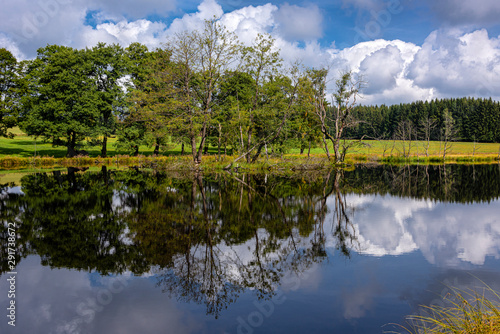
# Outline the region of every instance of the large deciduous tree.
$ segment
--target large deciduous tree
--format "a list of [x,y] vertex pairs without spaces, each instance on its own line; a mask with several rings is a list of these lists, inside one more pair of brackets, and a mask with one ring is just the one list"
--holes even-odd
[[13,134],[7,131],[8,129],[14,127],[16,124],[16,107],[18,103],[18,92],[21,76],[18,70],[18,63],[15,57],[11,53],[11,52],[4,48],[0,48],[0,136],[13,138]]
[[[212,120],[216,113],[216,109],[214,105],[216,91],[218,90],[224,73],[237,58],[240,48],[235,35],[231,33],[216,19],[206,20],[203,31],[186,32],[177,35],[169,42],[168,47],[172,53],[173,61],[180,65],[179,82],[182,89],[182,100],[184,107],[178,110],[184,115],[190,138],[193,159],[196,164],[201,163],[203,148],[207,139]],[[198,138],[200,138],[198,148],[196,148]]]
[[97,94],[96,105],[100,113],[98,125],[94,130],[96,136],[102,137],[102,141],[97,142],[102,145],[101,154],[102,158],[107,156],[107,140],[109,136],[115,133],[117,121],[116,115],[119,109],[124,108],[125,98],[125,92],[121,81],[124,77],[126,69],[126,59],[123,48],[116,44],[108,45],[104,43],[100,43],[92,49],[87,50],[88,56],[92,66],[91,76],[94,80],[96,86]]
[[177,66],[171,62],[170,58],[171,54],[168,50],[163,50],[159,49],[152,53],[149,65],[150,69],[149,74],[132,89],[130,95],[129,117],[131,122],[142,124],[146,132],[146,138],[155,145],[154,154],[159,154],[160,145],[166,145],[166,140],[169,133],[174,133],[177,121],[182,122],[182,120],[176,120],[174,116],[177,110],[182,107],[181,103],[177,98],[180,90],[176,84],[177,72]]
[[100,118],[100,114],[97,101],[98,97],[95,82],[91,75],[92,71],[92,65],[86,52],[63,46],[51,45],[39,49],[37,58],[29,64],[27,76],[29,83],[29,92],[23,99],[23,118],[20,127],[29,135],[40,136],[56,145],[67,146],[67,157],[78,155],[77,145],[93,133],[94,128],[98,126]]
[[[145,123],[136,121],[134,111],[136,110],[127,104],[119,110],[118,116],[119,124],[117,131],[118,139],[116,144],[118,148],[132,151],[134,155],[139,155],[139,145],[148,145],[149,142]],[[129,80],[125,81],[126,86],[129,93],[141,87],[148,78],[151,72],[152,54],[145,45],[138,43],[133,43],[124,50],[124,54],[126,62],[126,72]],[[126,100],[133,103],[133,98]]]

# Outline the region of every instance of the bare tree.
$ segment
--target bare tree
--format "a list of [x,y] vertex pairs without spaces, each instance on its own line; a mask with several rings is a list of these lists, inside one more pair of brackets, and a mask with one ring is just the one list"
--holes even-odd
[[442,135],[443,147],[443,160],[445,160],[446,156],[451,150],[453,145],[453,141],[457,141],[458,130],[455,125],[455,122],[450,111],[446,107],[443,114],[444,118],[443,122],[443,126],[441,130]]
[[332,143],[334,154],[334,162],[337,163],[343,162],[346,154],[349,149],[355,145],[359,145],[359,141],[345,142],[341,147],[341,142],[344,138],[344,131],[349,128],[357,125],[360,121],[353,117],[352,112],[359,96],[359,92],[363,84],[362,80],[354,75],[351,71],[346,71],[341,73],[341,77],[336,82],[336,90],[333,95],[333,104],[331,109],[328,108],[328,104],[326,100],[326,90],[328,71],[327,67],[322,69],[312,69],[308,71],[309,77],[312,83],[314,95],[314,111],[317,116],[323,137],[327,157],[331,159],[327,143],[327,139]]
[[424,147],[426,156],[429,157],[430,138],[431,138],[432,133],[434,132],[437,125],[437,120],[434,118],[430,118],[428,115],[427,117],[421,120],[419,124],[420,126],[420,131],[424,140],[425,140],[425,144]]
[[406,158],[410,157],[411,153],[413,139],[416,137],[416,130],[414,126],[412,121],[408,120],[403,120],[398,123],[398,125],[394,134],[395,139],[399,140],[401,145],[400,146],[400,151],[403,155]]

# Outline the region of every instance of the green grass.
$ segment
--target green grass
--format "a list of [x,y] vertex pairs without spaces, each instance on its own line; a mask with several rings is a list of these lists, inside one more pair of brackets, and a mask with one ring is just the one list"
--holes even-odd
[[444,297],[444,302],[449,306],[423,306],[424,311],[424,315],[414,315],[408,317],[408,326],[400,326],[406,331],[413,334],[486,334],[500,333],[500,298],[499,294],[486,285],[480,290],[475,289],[463,290],[451,287],[451,292]]
[[[65,157],[67,149],[61,146],[57,147],[52,146],[50,143],[44,143],[41,138],[36,139],[23,133],[18,127],[10,130],[16,136],[12,139],[0,137],[0,157],[11,157],[30,158],[35,156],[61,158]],[[107,147],[108,151],[108,156],[123,155],[129,154],[130,152],[116,149],[116,138],[109,138]],[[101,146],[84,146],[80,149],[85,149],[91,157],[98,157],[101,152]],[[153,155],[153,147],[140,146],[140,153],[144,155]]]
[[[18,127],[11,130],[15,135],[14,139],[0,138],[0,165],[6,167],[17,168],[30,165],[60,165],[75,164],[64,160],[66,153],[66,147],[54,147],[50,144],[26,135]],[[429,157],[425,153],[425,142],[412,142],[411,155],[403,156],[402,143],[397,141],[372,141],[364,141],[364,146],[351,149],[345,160],[351,162],[413,163],[442,163],[443,144],[439,142],[430,142]],[[500,154],[500,143],[475,143],[454,142],[447,154],[446,162],[469,163],[493,162],[499,160]],[[100,157],[100,147],[85,146],[79,149],[85,149],[90,156],[76,160],[76,165],[94,164],[96,158]],[[116,138],[108,138],[108,157],[122,157],[122,161],[130,152],[116,149]],[[283,157],[289,161],[305,159],[307,155],[305,151],[302,155],[298,149],[292,149]],[[174,145],[167,151],[160,154],[166,156],[179,156],[181,151],[180,145]],[[319,147],[311,149],[311,155],[317,159],[324,159],[326,156],[323,148]],[[140,154],[147,157],[153,155],[153,148],[144,146],[139,149]],[[218,150],[212,146],[209,150],[209,155],[215,156]],[[114,164],[104,159],[98,163],[107,164]],[[186,161],[189,161],[188,147],[186,147]],[[267,161],[263,153],[261,161]],[[204,166],[208,157],[204,156]],[[408,152],[408,143],[404,151]],[[213,159],[208,159],[210,165]],[[333,153],[331,146],[329,151]],[[58,159],[53,161],[49,158]]]
[[[402,144],[400,141],[384,140],[379,141],[373,140],[365,140],[364,142],[365,146],[351,149],[350,155],[364,155],[369,156],[371,155],[380,157],[389,156],[402,156]],[[460,155],[472,156],[473,154],[478,156],[491,155],[499,155],[500,143],[476,143],[474,148],[474,143],[466,142],[453,142],[448,154],[455,156]],[[422,157],[426,156],[425,148],[426,142],[419,141],[417,142],[412,142],[411,155],[413,158],[418,156]],[[442,156],[443,152],[443,144],[438,141],[431,141],[428,152],[430,156]],[[314,148],[310,152],[314,154],[324,153],[323,148]],[[292,149],[289,153],[299,153],[300,149]],[[406,151],[408,151],[409,144],[407,142],[406,147]],[[331,154],[333,150],[330,147]]]

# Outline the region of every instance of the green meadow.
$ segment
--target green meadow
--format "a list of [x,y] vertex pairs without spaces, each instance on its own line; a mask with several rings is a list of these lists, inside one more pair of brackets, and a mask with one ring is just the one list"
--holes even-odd
[[[431,141],[426,154],[427,143],[422,141],[413,141],[411,145],[407,142],[388,140],[368,140],[357,146],[350,149],[347,155],[347,161],[362,162],[378,162],[395,163],[402,162],[435,163],[442,162],[444,143],[437,141]],[[6,166],[27,165],[21,161],[36,158],[46,161],[40,165],[58,165],[57,161],[64,160],[66,166],[71,159],[66,158],[66,147],[55,147],[51,144],[25,134],[17,128],[12,131],[15,135],[13,139],[5,138],[0,138],[0,164]],[[500,144],[494,143],[452,142],[446,153],[446,161],[455,162],[492,162],[500,160]],[[301,155],[299,149],[291,148],[283,155],[266,157],[264,153],[260,159],[278,163],[281,159],[302,162],[309,156],[306,149]],[[126,157],[131,160],[122,163],[134,163],[133,158],[129,157],[130,152],[116,149],[116,138],[108,138],[108,157]],[[171,144],[167,150],[163,150],[160,155],[165,157],[180,158],[181,146]],[[89,155],[83,163],[88,164],[89,157],[99,159],[101,147],[84,145],[80,149],[85,149]],[[310,156],[319,159],[326,159],[325,150],[321,147],[313,147],[310,152]],[[217,147],[209,147],[208,154],[204,159],[210,164],[214,163],[217,153]],[[153,156],[153,147],[142,146],[139,150],[140,155],[146,157]],[[189,161],[190,153],[187,146],[183,160]],[[231,160],[231,157],[226,157],[222,160],[225,163]],[[330,154],[334,150],[330,148]]]

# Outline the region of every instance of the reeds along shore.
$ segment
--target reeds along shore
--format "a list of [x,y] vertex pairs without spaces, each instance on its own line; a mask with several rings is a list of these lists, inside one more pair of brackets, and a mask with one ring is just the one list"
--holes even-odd
[[[470,289],[462,290],[454,287],[450,287],[450,293],[443,297],[443,306],[436,305],[426,306],[422,306],[420,314],[407,317],[408,322],[407,326],[399,326],[405,333],[416,334],[482,334],[496,334],[500,333],[500,297],[498,293],[488,286],[485,286],[479,289]],[[401,331],[391,332],[392,333],[401,333]]]
[[[30,158],[20,157],[0,157],[0,167],[4,169],[16,169],[34,167],[78,167],[101,166],[132,166],[163,169],[190,170],[196,169],[223,170],[235,157],[211,155],[203,157],[201,165],[195,165],[192,161],[192,157],[188,155],[160,156],[139,156],[117,155],[118,156],[103,158],[99,157],[79,156],[71,158],[37,157]],[[448,155],[444,160],[442,156],[413,156],[407,157],[358,154],[350,154],[342,165],[350,165],[360,163],[405,164],[414,164],[473,163],[500,163],[498,155],[491,154],[471,155]],[[309,156],[302,154],[286,154],[281,157],[262,157],[255,163],[245,163],[242,159],[231,167],[238,169],[261,170],[286,169],[295,170],[320,169],[332,167],[334,163],[323,154],[314,154]]]

